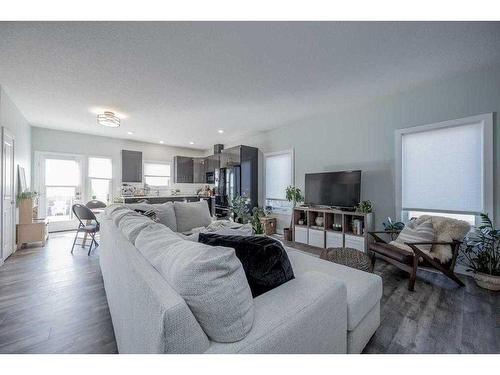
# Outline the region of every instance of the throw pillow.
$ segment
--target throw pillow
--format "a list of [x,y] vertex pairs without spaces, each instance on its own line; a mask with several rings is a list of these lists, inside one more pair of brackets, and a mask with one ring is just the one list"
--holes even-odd
[[200,325],[210,339],[219,342],[235,342],[244,339],[253,326],[254,316],[254,307],[251,292],[242,266],[233,249],[225,248],[215,248],[199,243],[183,240],[175,233],[161,224],[153,224],[140,232],[135,243],[136,247],[141,253],[185,301]]
[[162,204],[154,204],[153,206],[155,210],[158,222],[170,228],[172,231],[177,232],[177,222],[174,208],[174,204],[171,202],[167,202]]
[[[434,241],[434,229],[431,221],[428,221],[418,224],[412,219],[405,227],[398,236],[395,241],[391,241],[390,244],[405,250],[412,252],[411,247],[407,246],[404,242],[430,242]],[[418,245],[418,248],[426,252],[430,252],[432,245]]]
[[198,202],[174,202],[174,206],[176,219],[177,223],[177,232],[188,232],[194,228],[203,227],[208,226],[212,221],[207,201],[203,200]]
[[213,246],[220,246],[233,248],[244,269],[246,277],[254,298],[294,278],[292,267],[286,252],[281,243],[274,239],[263,236],[228,236],[205,233],[199,233],[198,242]]

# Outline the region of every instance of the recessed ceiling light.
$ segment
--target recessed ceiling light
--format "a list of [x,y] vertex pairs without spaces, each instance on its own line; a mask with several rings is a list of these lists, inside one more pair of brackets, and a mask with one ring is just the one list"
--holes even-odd
[[164,141],[162,140],[159,141],[160,144],[164,144]]
[[135,134],[131,131],[128,131],[127,133],[128,135],[132,135]]
[[120,120],[114,113],[109,111],[104,111],[106,112],[97,115],[97,123],[104,126],[111,127],[119,127],[120,125]]
[[220,129],[219,128],[218,133],[223,134],[224,132],[224,130]]
[[189,142],[190,145],[194,145],[194,142],[190,141],[192,142]]

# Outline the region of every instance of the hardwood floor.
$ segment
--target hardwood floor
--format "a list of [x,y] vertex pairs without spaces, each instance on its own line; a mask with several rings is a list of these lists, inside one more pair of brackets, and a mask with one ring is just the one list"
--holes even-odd
[[19,250],[6,260],[5,264],[0,268],[0,353],[118,353],[98,261],[98,250],[89,257],[86,250],[76,246],[74,255],[69,254],[74,234],[66,233],[51,236],[45,248],[39,247],[31,247]]
[[[33,247],[20,250],[10,257],[0,269],[0,353],[116,353],[117,349],[98,262],[98,249],[88,258],[84,249],[76,248],[73,256],[69,253],[74,234],[68,233],[51,236],[45,248]],[[364,353],[500,353],[500,293],[489,292],[478,288],[470,277],[460,276],[467,286],[460,289],[442,275],[426,272],[419,273],[414,293],[407,291],[407,275],[379,259],[374,270],[384,279],[384,289],[381,307],[381,325],[365,349]],[[305,251],[318,251],[302,246],[296,246]]]

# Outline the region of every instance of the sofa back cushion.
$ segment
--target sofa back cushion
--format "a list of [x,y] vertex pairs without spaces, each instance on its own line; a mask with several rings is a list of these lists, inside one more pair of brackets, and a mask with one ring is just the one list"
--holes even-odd
[[154,224],[152,220],[145,216],[141,215],[137,216],[138,215],[125,215],[119,222],[118,226],[127,239],[134,245],[136,238],[140,232],[142,230],[148,226]]
[[234,248],[236,255],[241,262],[243,266],[252,294],[254,298],[294,278],[292,267],[286,252],[281,243],[274,239],[263,236],[231,236],[205,233],[200,233],[198,239],[199,242],[212,246],[221,246]]
[[142,230],[135,242],[136,247],[151,264],[186,302],[200,325],[211,340],[219,342],[234,342],[243,339],[252,328],[254,317],[254,311],[252,295],[242,266],[233,249],[220,247],[213,247],[199,243],[183,240],[168,228],[156,223]]
[[194,228],[204,227],[209,225],[212,221],[207,201],[203,200],[197,202],[174,202],[174,206],[176,219],[177,223],[177,232],[186,232],[190,231]]
[[111,217],[113,221],[113,223],[117,226],[119,226],[119,222],[126,216],[135,216],[139,217],[142,216],[142,215],[134,211],[127,208],[125,209],[116,210],[110,214]]
[[157,221],[171,229],[172,231],[177,232],[177,222],[173,202],[168,202],[161,204],[153,204],[153,208],[156,214]]

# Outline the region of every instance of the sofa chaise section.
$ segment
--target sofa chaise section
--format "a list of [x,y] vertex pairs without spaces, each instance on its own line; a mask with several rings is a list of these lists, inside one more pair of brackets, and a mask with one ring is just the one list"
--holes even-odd
[[110,218],[104,215],[102,222],[100,254],[100,262],[119,353],[345,353],[347,345],[346,338],[347,321],[346,300],[346,288],[342,283],[326,274],[312,271],[296,274],[296,278],[254,299],[255,318],[252,328],[245,338],[237,342],[225,343],[216,342],[209,339],[184,300],[126,237]]

